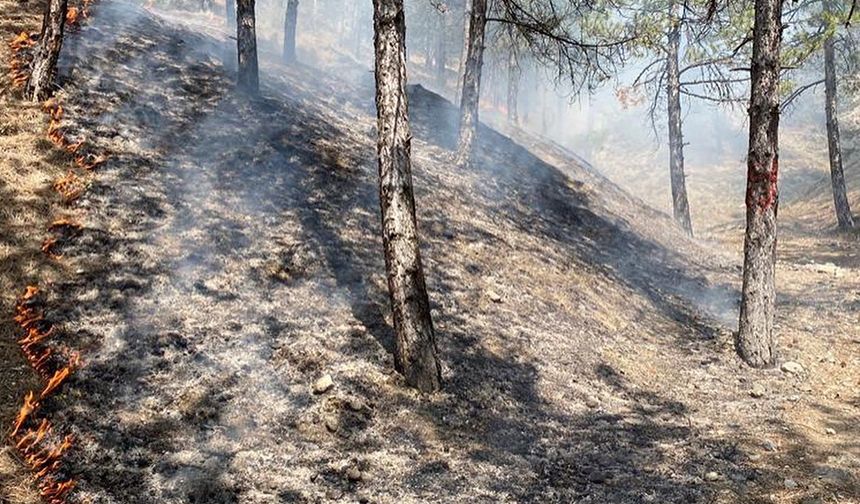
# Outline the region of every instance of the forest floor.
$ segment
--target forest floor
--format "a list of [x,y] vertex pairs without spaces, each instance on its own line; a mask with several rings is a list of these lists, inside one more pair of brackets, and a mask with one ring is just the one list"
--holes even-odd
[[[798,228],[784,235],[780,253],[778,330],[786,369],[751,370],[736,358],[732,342],[737,307],[742,229],[733,222],[707,241],[689,240],[676,231],[667,215],[651,209],[557,146],[514,130],[509,137],[482,127],[478,161],[471,170],[456,170],[449,161],[457,115],[450,103],[418,86],[410,89],[415,184],[425,266],[443,366],[444,392],[424,397],[407,388],[392,369],[390,320],[378,228],[372,76],[345,61],[327,61],[337,70],[279,66],[263,44],[263,98],[248,99],[233,93],[230,43],[203,14],[161,15],[127,4],[105,0],[82,29],[69,35],[61,64],[64,132],[109,155],[74,204],[62,205],[50,194],[51,179],[65,172],[70,160],[44,146],[45,119],[4,92],[3,112],[19,129],[4,129],[0,141],[21,150],[2,159],[3,218],[3,312],[29,282],[43,285],[45,314],[59,329],[51,345],[80,350],[84,365],[43,409],[58,430],[77,439],[61,470],[79,483],[71,502],[114,503],[439,502],[805,502],[860,503],[860,387],[860,264],[857,235],[812,235]],[[3,401],[4,425],[33,381],[13,351],[11,322],[3,317]],[[55,215],[71,215],[84,226],[74,237],[60,239],[52,261],[36,257],[46,226]],[[6,449],[0,502],[27,503],[26,482]],[[313,384],[328,374],[334,386],[317,394]],[[29,256],[7,273],[11,253]]]

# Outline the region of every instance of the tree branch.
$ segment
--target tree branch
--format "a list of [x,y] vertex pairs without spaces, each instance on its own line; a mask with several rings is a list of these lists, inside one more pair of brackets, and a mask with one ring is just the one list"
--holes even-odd
[[816,81],[809,83],[794,90],[785,101],[784,100],[780,107],[780,112],[784,111],[789,105],[806,91],[824,83],[824,78]]

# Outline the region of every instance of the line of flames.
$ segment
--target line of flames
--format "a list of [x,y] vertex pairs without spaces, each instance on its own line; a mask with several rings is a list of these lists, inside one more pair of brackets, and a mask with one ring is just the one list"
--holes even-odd
[[[59,480],[56,475],[64,455],[74,444],[74,437],[68,434],[55,446],[43,446],[52,429],[51,423],[45,418],[41,419],[36,427],[27,427],[28,423],[37,423],[35,415],[44,401],[54,394],[81,365],[79,353],[73,352],[67,364],[51,372],[48,367],[54,353],[44,344],[55,332],[55,327],[46,320],[43,312],[34,307],[39,290],[37,286],[28,286],[16,304],[14,320],[26,333],[18,342],[25,357],[45,383],[38,395],[32,390],[27,394],[13,424],[10,437],[23,460],[31,470],[41,497],[48,504],[65,504],[67,494],[77,485],[73,479]],[[67,139],[60,125],[65,110],[57,99],[50,99],[42,105],[51,118],[46,135],[56,146],[73,155],[75,164],[83,170],[90,171],[105,161],[106,156],[83,153],[84,140],[73,142]],[[9,68],[13,89],[23,89],[29,78],[28,66],[20,52],[36,45],[37,33],[22,32],[8,43],[12,51]],[[86,182],[71,170],[55,182],[53,187],[67,203],[76,200],[86,190]],[[90,0],[83,0],[81,7],[69,7],[65,22],[73,29],[79,28],[81,19],[89,17]],[[65,228],[79,230],[82,225],[68,218],[60,218],[51,223],[48,229],[52,232]],[[50,237],[42,245],[42,251],[54,257],[53,250],[58,238]]]
[[62,441],[54,446],[43,446],[52,427],[47,419],[41,419],[36,427],[26,427],[29,420],[36,421],[35,415],[44,401],[54,394],[81,365],[79,354],[73,353],[69,359],[68,363],[51,373],[47,368],[52,356],[51,348],[46,348],[45,341],[55,333],[55,327],[47,322],[42,311],[34,307],[36,297],[40,292],[37,286],[28,286],[16,304],[14,321],[25,331],[26,335],[18,341],[23,353],[31,365],[45,381],[40,393],[31,390],[24,398],[23,404],[15,418],[10,436],[21,457],[32,472],[42,498],[49,504],[62,504],[66,495],[74,488],[75,482],[71,480],[59,481],[55,476],[64,454],[72,447],[74,440],[71,435],[65,436]]
[[35,46],[35,38],[38,34],[34,33],[32,34],[25,31],[21,33],[9,42],[9,46],[12,52],[9,65],[9,70],[12,86],[14,89],[22,89],[26,84],[29,78],[29,74],[26,62],[22,59],[20,54],[21,50]]
[[87,171],[91,171],[106,160],[106,156],[102,154],[97,155],[85,152],[86,141],[83,139],[73,142],[67,138],[61,124],[62,119],[64,115],[64,109],[58,98],[50,98],[43,103],[43,109],[49,113],[50,121],[47,133],[47,138],[55,145],[66,152],[73,155],[75,164],[80,168]]

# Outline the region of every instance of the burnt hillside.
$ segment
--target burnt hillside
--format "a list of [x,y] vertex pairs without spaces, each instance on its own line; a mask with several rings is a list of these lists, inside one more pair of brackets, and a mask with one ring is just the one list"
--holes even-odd
[[[83,28],[69,36],[61,65],[65,131],[110,155],[73,209],[83,225],[78,235],[57,245],[66,273],[47,290],[45,313],[61,330],[56,343],[80,350],[84,364],[48,409],[54,423],[77,439],[62,469],[79,483],[70,500],[99,503],[455,502],[754,502],[784,488],[783,458],[803,436],[786,418],[784,396],[797,393],[797,377],[776,370],[757,372],[742,366],[732,347],[739,273],[734,255],[682,237],[667,217],[627,194],[562,149],[522,133],[511,138],[484,127],[474,168],[460,171],[450,160],[457,114],[451,103],[419,86],[410,87],[415,187],[423,257],[443,368],[444,392],[424,397],[405,387],[392,366],[392,336],[379,227],[372,81],[364,68],[319,65],[284,68],[272,58],[263,61],[261,99],[235,94],[229,40],[205,18],[156,12],[118,1],[103,1]],[[836,468],[816,488],[857,491],[849,471],[857,459],[831,460],[828,452],[810,448],[796,472],[810,474],[819,467]],[[841,430],[853,417],[838,409],[829,420]],[[776,436],[787,450],[773,454],[760,443]],[[767,387],[766,397],[749,395],[753,376]],[[328,374],[334,385],[315,389],[315,382]]]

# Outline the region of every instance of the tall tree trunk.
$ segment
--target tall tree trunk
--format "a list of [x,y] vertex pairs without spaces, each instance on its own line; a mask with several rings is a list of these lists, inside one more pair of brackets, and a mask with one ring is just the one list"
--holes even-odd
[[749,112],[749,136],[743,283],[737,344],[739,355],[752,367],[772,366],[776,360],[776,341],[773,328],[775,301],[774,271],[776,262],[779,164],[778,153],[780,51],[782,24],[782,0],[755,0],[755,21],[753,33],[753,52],[751,66],[751,94]]
[[682,116],[680,94],[679,50],[680,42],[680,22],[675,18],[668,34],[667,53],[667,98],[670,174],[674,218],[677,223],[688,235],[692,236],[692,229],[685,177],[683,145]]
[[374,0],[375,64],[378,143],[379,190],[382,219],[382,233],[389,291],[393,314],[396,346],[395,364],[410,385],[427,392],[438,390],[441,386],[441,373],[420,255],[411,172],[411,142],[406,89],[405,19],[402,0]]
[[57,65],[63,42],[64,28],[68,7],[68,0],[48,0],[45,9],[39,43],[36,49],[33,61],[32,72],[27,85],[26,93],[33,101],[38,102],[47,98],[53,93],[57,74]]
[[456,159],[456,164],[462,166],[471,162],[475,146],[479,121],[479,108],[481,75],[483,64],[484,41],[487,9],[487,0],[473,0],[472,5],[467,42],[467,55],[464,67],[461,99],[459,137]]
[[226,14],[226,24],[228,32],[235,30],[236,24],[236,0],[225,0]]
[[[832,188],[838,227],[843,230],[854,228],[854,221],[847,196],[843,169],[838,118],[834,39],[831,35],[824,43],[825,71],[825,105],[831,179]],[[826,8],[830,8],[829,3]]]
[[253,95],[258,94],[259,90],[259,76],[256,41],[255,18],[255,0],[237,0],[237,37],[238,59],[238,89]]
[[521,75],[521,71],[517,59],[515,51],[511,50],[509,54],[508,65],[507,94],[507,120],[510,125],[517,125],[519,122],[518,112],[519,90],[519,83]]
[[296,62],[296,43],[297,21],[299,0],[287,0],[284,24],[284,34],[283,59],[286,64],[291,64]]

